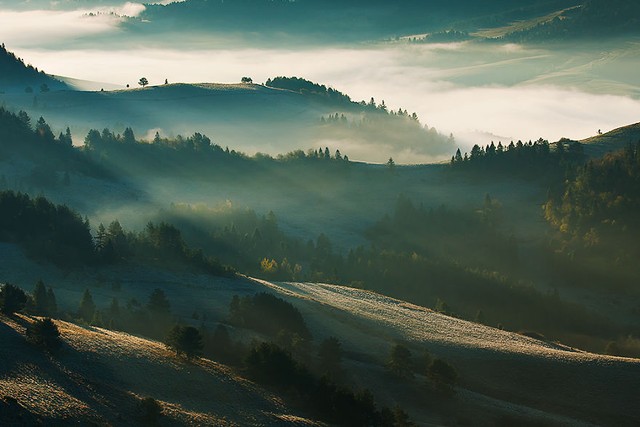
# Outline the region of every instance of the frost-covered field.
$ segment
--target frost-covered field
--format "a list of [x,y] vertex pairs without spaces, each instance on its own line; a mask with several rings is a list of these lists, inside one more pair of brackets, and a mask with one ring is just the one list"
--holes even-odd
[[[640,424],[640,402],[637,387],[640,382],[640,360],[597,355],[443,315],[422,307],[371,292],[334,285],[307,283],[275,283],[247,278],[228,279],[187,273],[166,272],[126,266],[94,272],[65,273],[29,260],[14,245],[0,245],[0,282],[12,282],[30,291],[38,277],[54,288],[60,307],[70,312],[76,310],[84,289],[89,288],[99,308],[104,309],[115,296],[122,306],[133,297],[144,304],[153,289],[161,288],[170,300],[172,313],[181,321],[199,326],[206,314],[205,326],[211,330],[221,321],[228,319],[228,307],[233,296],[268,291],[288,300],[301,311],[313,334],[315,346],[327,336],[337,336],[345,349],[344,367],[349,381],[357,387],[371,389],[381,403],[391,406],[399,404],[421,425],[448,425],[453,421],[433,416],[442,412],[426,390],[426,380],[421,374],[408,384],[399,383],[387,374],[384,367],[392,346],[399,342],[408,346],[416,359],[426,350],[434,357],[444,358],[456,368],[460,378],[456,398],[449,402],[451,412],[460,414],[459,424],[469,420],[494,420],[507,414],[543,425],[599,425],[634,426]],[[84,363],[94,363],[115,373],[124,388],[140,395],[169,392],[166,384],[158,379],[161,372],[167,370],[176,374],[179,366],[169,359],[163,359],[167,354],[162,345],[126,335],[98,329],[81,329],[62,322],[71,347],[78,350],[77,369]],[[36,376],[20,371],[8,378],[6,374],[11,367],[6,361],[0,364],[1,389],[15,388],[19,384],[32,384],[37,399],[49,392],[43,375]],[[216,366],[214,374],[202,382],[194,371],[194,388],[205,388],[225,375]],[[205,408],[203,402],[182,409],[197,413]],[[235,339],[249,336],[246,332],[236,328],[230,328]],[[66,393],[82,402],[76,395],[61,388],[55,395],[59,397]],[[228,394],[212,391],[212,401]],[[104,383],[106,377],[95,377],[96,384]],[[192,319],[192,313],[199,313],[201,321]],[[0,354],[8,350],[3,339]],[[142,369],[149,362],[156,367]],[[129,372],[141,372],[137,377],[131,376]],[[165,402],[172,400],[158,395]],[[233,414],[233,405],[226,409]],[[196,393],[185,389],[181,393]]]
[[[360,361],[365,360],[370,364],[350,363],[362,385],[380,390],[389,401],[403,403],[380,378],[375,379],[375,367],[385,363],[394,342],[406,343],[416,357],[426,348],[434,357],[441,357],[453,364],[460,374],[459,402],[466,410],[515,414],[546,424],[573,425],[637,425],[640,420],[640,396],[636,390],[640,380],[640,360],[605,356],[588,353],[559,344],[541,341],[517,334],[443,315],[422,307],[371,292],[334,285],[301,283],[272,283],[261,281],[264,285],[285,296],[301,310],[318,339],[331,335],[339,337],[347,351]],[[417,419],[424,415],[420,408],[414,408],[413,416]]]

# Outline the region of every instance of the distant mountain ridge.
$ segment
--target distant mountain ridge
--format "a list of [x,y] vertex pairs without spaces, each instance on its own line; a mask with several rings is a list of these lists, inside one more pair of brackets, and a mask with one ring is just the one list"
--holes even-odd
[[279,0],[237,0],[233,1],[189,0],[182,2],[149,5],[140,17],[152,25],[175,29],[189,25],[212,32],[221,31],[295,35],[312,40],[358,40],[393,37],[423,31],[435,31],[448,29],[455,22],[502,14],[507,11],[549,4],[559,8],[575,5],[576,0],[529,0],[480,2],[468,0],[432,0],[428,1],[414,0],[401,0],[397,1],[379,0],[370,1],[356,0],[345,2],[341,1],[301,0],[297,1]]
[[510,41],[523,42],[561,40],[580,38],[597,38],[613,36],[640,35],[640,3],[636,1],[618,0],[585,0],[577,7],[571,8],[566,10],[548,22],[543,22],[531,28],[515,31],[507,35],[503,38]]

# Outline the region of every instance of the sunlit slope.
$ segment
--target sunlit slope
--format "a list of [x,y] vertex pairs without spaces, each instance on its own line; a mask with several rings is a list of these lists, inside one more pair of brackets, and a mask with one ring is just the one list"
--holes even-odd
[[[615,425],[637,425],[640,419],[637,385],[640,378],[640,360],[617,358],[587,353],[558,344],[545,342],[517,334],[446,316],[425,308],[367,291],[332,285],[291,283],[274,284],[262,283],[289,297],[300,309],[311,325],[315,336],[338,336],[344,343],[347,351],[365,354],[383,365],[393,342],[408,342],[415,354],[425,348],[435,355],[451,362],[460,373],[462,391],[459,398],[469,401],[468,405],[491,406],[497,411],[528,413],[533,419],[580,425],[589,423]],[[371,380],[372,386],[384,393],[386,387]]]
[[306,421],[290,415],[279,401],[253,385],[231,374],[225,367],[203,359],[191,364],[179,360],[160,343],[98,328],[83,328],[66,322],[55,321],[65,342],[57,357],[49,357],[24,341],[24,329],[29,319],[21,317],[14,320],[0,318],[0,395],[13,397],[22,406],[45,424],[62,422],[83,425],[134,425],[139,421],[136,417],[136,405],[139,397],[152,397],[162,404],[164,410],[161,425],[242,425],[310,425]]
[[607,153],[625,148],[630,144],[636,144],[640,139],[640,123],[636,123],[634,124],[615,129],[611,131],[579,141],[584,144],[585,153],[592,157],[600,157]]

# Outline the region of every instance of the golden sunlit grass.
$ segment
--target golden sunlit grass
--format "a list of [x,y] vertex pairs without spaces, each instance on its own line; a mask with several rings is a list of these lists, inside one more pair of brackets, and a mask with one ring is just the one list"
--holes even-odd
[[301,418],[287,414],[283,404],[279,400],[247,381],[234,375],[228,368],[203,358],[190,363],[178,358],[161,343],[144,339],[127,334],[90,327],[83,327],[63,321],[55,321],[63,339],[63,347],[57,355],[50,356],[24,341],[25,325],[34,320],[26,316],[20,316],[13,319],[2,318],[0,356],[0,397],[8,396],[16,399],[23,407],[44,420],[69,420],[82,423],[90,422],[127,425],[136,422],[138,400],[150,396],[161,404],[163,412],[161,425],[280,425],[284,424],[307,425]]

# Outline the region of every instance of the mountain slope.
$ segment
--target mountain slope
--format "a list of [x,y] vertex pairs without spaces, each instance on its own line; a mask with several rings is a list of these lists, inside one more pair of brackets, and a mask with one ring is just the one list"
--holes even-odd
[[[308,320],[315,336],[329,336],[334,334],[346,343],[347,349],[358,353],[360,361],[365,353],[379,363],[385,363],[392,342],[407,342],[416,355],[423,348],[451,362],[461,374],[460,410],[471,416],[494,410],[503,413],[520,413],[524,420],[545,425],[633,425],[640,421],[640,410],[635,397],[636,378],[640,378],[640,361],[597,355],[443,315],[415,305],[367,291],[332,285],[291,283],[277,284],[261,282],[282,294],[287,295]],[[359,376],[368,387],[380,391],[389,400],[399,399],[394,388],[389,388],[361,364],[357,364],[362,369]],[[426,415],[413,412],[412,416],[419,421]],[[482,423],[480,415],[475,422]],[[417,407],[407,407],[415,411]]]
[[[370,1],[356,0],[346,2],[310,0],[294,1],[272,1],[260,0],[226,1],[189,0],[184,2],[176,2],[165,5],[149,5],[141,17],[151,23],[139,29],[180,29],[188,25],[211,32],[221,32],[225,31],[244,32],[243,37],[254,37],[257,42],[265,42],[257,34],[293,41],[298,37],[307,42],[364,40],[372,38],[383,38],[448,28],[453,23],[457,21],[502,14],[507,11],[540,4],[546,2],[537,0],[477,2],[466,0],[445,1],[441,0],[420,1],[416,0],[391,1],[385,0]],[[568,0],[554,3],[568,4],[573,2]]]
[[[154,397],[164,408],[161,425],[310,425],[315,424],[290,414],[277,399],[250,383],[235,376],[225,367],[204,359],[189,363],[178,360],[162,344],[121,333],[95,328],[83,328],[66,322],[56,321],[64,343],[59,355],[50,358],[24,341],[24,328],[32,320],[24,316],[13,319],[1,318],[0,333],[3,343],[0,347],[0,391],[6,402],[7,397],[14,398],[30,414],[44,424],[76,423],[86,424],[130,425],[137,422],[136,408],[139,398]],[[0,411],[0,425],[11,420],[9,411]]]
[[[256,84],[171,84],[126,90],[89,92],[83,91],[58,91],[38,94],[35,100],[32,94],[21,93],[0,95],[0,99],[15,109],[23,109],[35,117],[42,114],[55,130],[70,126],[76,140],[82,140],[89,130],[109,128],[115,133],[122,132],[125,127],[132,127],[138,137],[151,140],[158,131],[162,137],[181,135],[188,136],[196,132],[205,133],[214,143],[251,154],[262,152],[274,155],[296,150],[330,146],[332,152],[348,144],[350,148],[346,153],[353,159],[382,162],[392,156],[399,161],[414,162],[446,158],[454,148],[453,142],[433,129],[427,129],[407,115],[400,116],[369,105],[328,97],[321,94],[275,88]],[[344,121],[338,119],[323,123],[322,118],[339,113],[344,116]]]
[[[341,341],[345,352],[343,363],[350,385],[372,390],[378,403],[391,407],[398,404],[422,425],[449,425],[475,419],[473,425],[495,425],[497,420],[507,417],[512,421],[503,425],[636,425],[640,419],[640,408],[634,401],[636,383],[640,373],[640,361],[592,354],[555,343],[543,341],[443,315],[419,306],[371,292],[341,286],[309,283],[278,283],[242,278],[228,279],[188,273],[171,273],[131,267],[119,267],[92,273],[66,275],[29,260],[11,248],[5,247],[2,254],[7,265],[0,265],[1,279],[20,284],[32,284],[40,276],[54,285],[59,307],[75,311],[83,289],[90,283],[121,283],[117,290],[109,286],[91,286],[97,307],[107,307],[111,299],[145,301],[152,287],[162,288],[171,301],[171,312],[184,322],[193,323],[192,313],[206,313],[205,327],[212,331],[219,322],[227,322],[229,305],[234,295],[243,296],[268,291],[287,300],[300,310],[317,344],[326,337],[335,336]],[[129,392],[177,405],[201,417],[203,413],[219,416],[234,409],[205,405],[206,398],[216,402],[227,393],[240,393],[240,403],[246,391],[220,372],[223,368],[205,361],[192,368],[175,361],[161,344],[94,328],[87,330],[61,322],[60,326],[72,352],[63,352],[61,361],[68,372],[76,369],[98,390],[103,383],[121,395],[122,408],[132,408]],[[406,344],[417,359],[424,350],[451,363],[461,376],[456,398],[443,405],[430,393],[423,376],[405,383],[391,378],[384,368],[392,346],[398,342]],[[1,329],[2,341],[12,345],[0,347],[0,389],[17,386],[16,368],[24,366],[8,356],[25,352],[25,366],[49,365],[48,359],[37,358],[18,333],[25,326],[15,323]],[[183,373],[191,378],[202,376],[209,379],[194,380],[194,390],[182,385],[181,394],[193,400],[188,404],[171,394],[172,380],[161,384],[156,378],[166,372],[171,379]],[[50,376],[21,374],[37,389]],[[114,375],[102,376],[102,370],[87,372],[78,363],[103,367]],[[216,377],[232,388],[209,390]],[[253,335],[239,328],[232,328],[233,339]],[[72,393],[67,393],[93,409],[98,404],[94,401],[88,402]],[[128,375],[130,370],[141,370],[141,376]],[[288,411],[275,408],[268,412],[283,413]],[[112,411],[102,416],[117,417]],[[268,400],[263,393],[260,402]]]
[[504,36],[505,40],[521,42],[533,42],[563,40],[573,40],[583,38],[594,39],[598,40],[604,37],[611,37],[635,35],[640,35],[640,6],[637,2],[622,0],[586,0],[578,7],[567,9],[551,19],[529,28],[514,31]]
[[580,142],[584,144],[584,151],[591,157],[601,157],[607,153],[625,148],[630,144],[634,144],[640,141],[640,123],[637,123],[618,128],[602,134],[596,135],[580,141]]
[[44,90],[57,90],[67,88],[66,84],[46,74],[30,65],[26,65],[23,60],[17,57],[6,49],[3,43],[0,47],[0,93],[5,92],[18,91],[22,92],[30,90],[36,92]]

